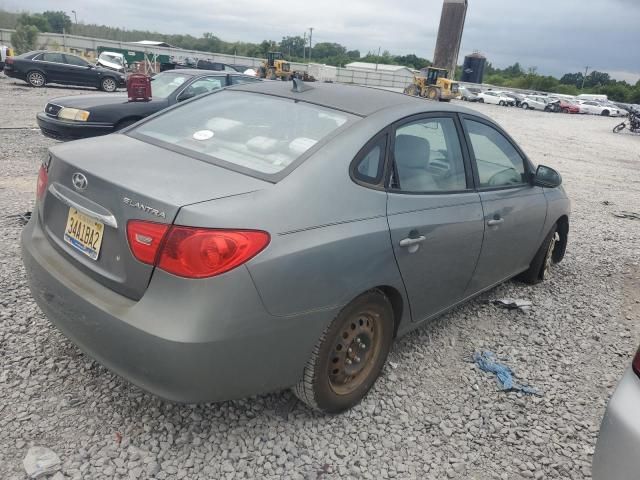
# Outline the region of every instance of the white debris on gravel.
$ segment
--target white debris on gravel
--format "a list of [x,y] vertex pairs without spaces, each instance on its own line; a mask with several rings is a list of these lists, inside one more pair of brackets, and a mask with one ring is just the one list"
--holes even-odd
[[41,478],[55,473],[61,468],[61,461],[57,454],[49,448],[37,446],[29,448],[23,460],[23,465],[27,475],[31,478]]
[[[469,105],[499,121],[535,161],[559,169],[574,206],[566,260],[552,269],[551,279],[533,287],[510,281],[396,342],[381,378],[361,405],[340,416],[321,416],[293,402],[288,391],[220,404],[176,405],[147,394],[111,373],[85,355],[49,323],[30,298],[20,257],[20,223],[5,216],[32,210],[38,166],[48,146],[56,143],[31,130],[0,131],[0,479],[25,479],[21,460],[27,445],[47,445],[62,458],[61,472],[69,479],[231,479],[240,478],[361,479],[590,479],[590,463],[605,404],[639,342],[640,318],[640,222],[612,216],[615,211],[637,211],[640,204],[640,136],[610,133],[618,119],[546,113],[486,105]],[[15,81],[0,77],[0,101],[21,123],[32,127],[47,98],[74,93],[95,93],[61,88],[31,89]],[[506,359],[519,376],[544,391],[544,397],[500,392],[492,377],[481,372],[470,359],[474,351],[489,350]],[[526,312],[512,311],[486,303],[495,298],[527,298],[536,307]],[[12,116],[2,116],[1,126],[10,126]]]

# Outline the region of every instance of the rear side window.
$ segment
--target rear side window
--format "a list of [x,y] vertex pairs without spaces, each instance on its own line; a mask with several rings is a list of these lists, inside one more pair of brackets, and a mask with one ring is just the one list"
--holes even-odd
[[524,160],[507,138],[495,129],[483,123],[465,119],[465,123],[475,158],[479,177],[480,187],[492,188],[519,185],[526,183],[526,173]]
[[361,182],[374,185],[380,183],[383,174],[387,135],[382,135],[381,137],[371,142],[365,148],[356,160],[353,172],[354,177]]
[[246,92],[222,91],[185,104],[180,108],[173,109],[140,125],[131,133],[137,138],[159,142],[186,154],[192,154],[198,158],[215,163],[219,161],[266,175],[276,174],[286,168],[310,149],[347,123],[353,116],[346,113],[296,100]]
[[65,63],[64,57],[61,53],[57,53],[54,52],[50,53],[44,53],[41,59],[42,60],[47,62],[58,63]]
[[243,76],[234,75],[230,76],[232,86],[233,85],[239,84],[254,83],[260,81],[258,78],[249,76]]

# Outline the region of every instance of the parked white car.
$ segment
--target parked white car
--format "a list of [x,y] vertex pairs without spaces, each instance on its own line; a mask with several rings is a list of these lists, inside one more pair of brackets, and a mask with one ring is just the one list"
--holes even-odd
[[490,91],[486,91],[477,94],[479,103],[485,103],[506,106],[514,103],[513,99],[503,95],[498,92]]
[[618,116],[621,114],[619,109],[616,107],[608,105],[604,105],[595,101],[579,101],[578,105],[580,109],[580,113],[585,114],[589,114],[605,116]]
[[527,95],[521,102],[521,107],[526,110],[528,109],[539,110],[545,111],[549,100],[547,98],[540,96]]

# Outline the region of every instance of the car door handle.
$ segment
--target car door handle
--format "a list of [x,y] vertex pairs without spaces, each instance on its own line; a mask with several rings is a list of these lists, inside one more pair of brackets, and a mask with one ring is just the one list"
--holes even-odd
[[500,218],[496,219],[493,219],[488,221],[487,224],[489,226],[495,226],[504,223],[504,218]]
[[411,237],[400,240],[399,245],[402,247],[409,247],[420,244],[426,240],[426,236],[418,236],[420,237],[411,238]]

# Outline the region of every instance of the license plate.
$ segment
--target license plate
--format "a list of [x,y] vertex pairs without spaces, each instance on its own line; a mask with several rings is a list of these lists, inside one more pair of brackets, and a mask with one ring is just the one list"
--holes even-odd
[[75,208],[70,208],[64,234],[64,240],[76,249],[86,255],[93,260],[97,260],[100,250],[104,229],[104,225],[90,217],[79,212]]

